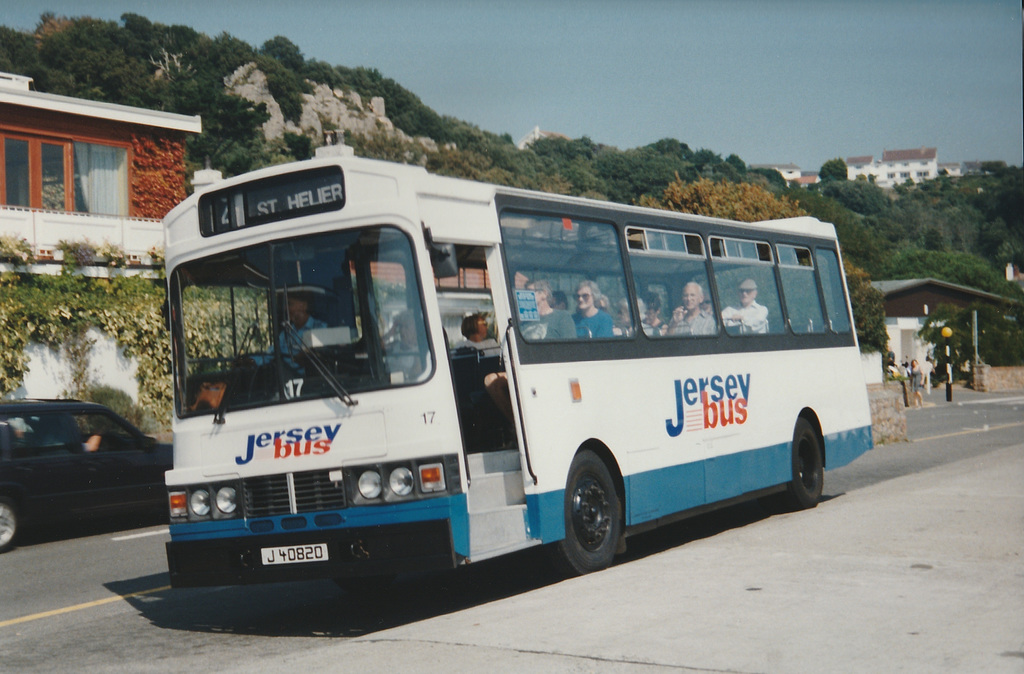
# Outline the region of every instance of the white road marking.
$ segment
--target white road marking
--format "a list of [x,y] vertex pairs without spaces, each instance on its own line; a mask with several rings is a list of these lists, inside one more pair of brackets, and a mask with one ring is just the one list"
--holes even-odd
[[121,536],[114,537],[110,540],[117,541],[121,541],[159,535],[169,534],[169,528],[162,528],[162,529],[140,533]]

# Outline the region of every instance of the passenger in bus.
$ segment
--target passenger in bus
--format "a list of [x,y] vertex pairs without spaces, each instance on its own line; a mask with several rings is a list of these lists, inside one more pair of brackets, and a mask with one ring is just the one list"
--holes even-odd
[[557,311],[564,311],[568,312],[568,300],[564,291],[556,290],[551,293],[550,306]]
[[[640,310],[643,317],[642,324],[644,332],[649,336],[659,336],[664,334],[667,328],[667,324],[662,320],[660,314],[662,305],[660,296],[656,293],[652,293],[646,300],[646,306]],[[643,302],[643,300],[638,300],[638,302]]]
[[682,299],[682,306],[676,308],[673,312],[673,317],[667,334],[676,335],[695,336],[716,334],[716,325],[714,319],[704,314],[701,308],[704,298],[703,288],[697,282],[690,282],[683,286]]
[[[613,334],[616,336],[624,336],[628,337],[632,336],[634,332],[630,310],[629,301],[626,299],[621,299],[616,304],[616,310],[614,320]],[[642,305],[642,299],[637,302]]]
[[458,342],[451,348],[456,349],[468,347],[486,352],[495,351],[501,347],[496,340],[490,337],[490,329],[486,317],[480,312],[464,317],[461,326],[461,331],[465,339]]
[[596,283],[589,280],[584,280],[578,285],[576,293],[577,311],[572,317],[576,324],[576,335],[580,338],[591,338],[614,337],[614,322],[610,315],[599,307],[607,302]]
[[739,285],[740,306],[728,306],[722,312],[722,318],[727,329],[742,334],[766,334],[768,330],[768,309],[756,302],[757,292],[757,284],[753,279],[747,278]]
[[550,303],[553,293],[550,284],[545,280],[539,280],[528,284],[527,288],[534,291],[535,300],[539,317],[538,321],[523,323],[520,327],[526,339],[537,340],[572,339],[576,337],[576,327],[572,318],[567,311],[555,309]]

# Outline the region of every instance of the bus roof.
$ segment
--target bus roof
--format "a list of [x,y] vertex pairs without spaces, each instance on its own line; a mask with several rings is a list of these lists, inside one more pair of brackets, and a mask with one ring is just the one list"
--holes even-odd
[[621,214],[626,218],[655,217],[661,219],[677,217],[691,222],[766,229],[835,239],[835,227],[809,216],[749,223],[696,215],[515,188],[431,174],[423,167],[349,156],[317,158],[285,165],[271,166],[204,186],[172,210],[164,219],[168,244],[180,244],[200,237],[193,218],[181,218],[186,212],[196,209],[200,197],[206,193],[273,176],[331,165],[341,166],[345,176],[345,211],[395,212],[396,208],[414,210],[424,225],[430,229],[435,240],[484,245],[498,242],[499,233],[494,225],[494,199],[498,194],[582,209],[596,207]]

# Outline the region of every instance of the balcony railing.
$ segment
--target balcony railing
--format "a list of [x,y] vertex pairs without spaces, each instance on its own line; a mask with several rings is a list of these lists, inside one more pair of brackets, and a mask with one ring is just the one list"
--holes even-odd
[[[31,271],[46,273],[46,266],[59,267],[63,257],[58,245],[62,241],[76,243],[87,241],[96,248],[105,242],[118,247],[125,253],[126,263],[129,268],[146,268],[162,264],[161,259],[154,260],[151,251],[162,250],[164,243],[164,234],[161,220],[100,215],[5,206],[0,206],[0,234],[26,240],[31,247],[37,263]],[[98,267],[106,266],[103,260],[97,260],[94,264]]]

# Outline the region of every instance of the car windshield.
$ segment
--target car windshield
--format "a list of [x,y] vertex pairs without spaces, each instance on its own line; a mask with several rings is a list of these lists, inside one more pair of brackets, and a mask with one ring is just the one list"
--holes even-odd
[[187,263],[176,268],[171,281],[177,411],[185,416],[312,398],[340,396],[423,381],[433,372],[433,359],[425,328],[420,290],[409,238],[393,227],[376,227],[352,231],[336,232],[254,246]]

